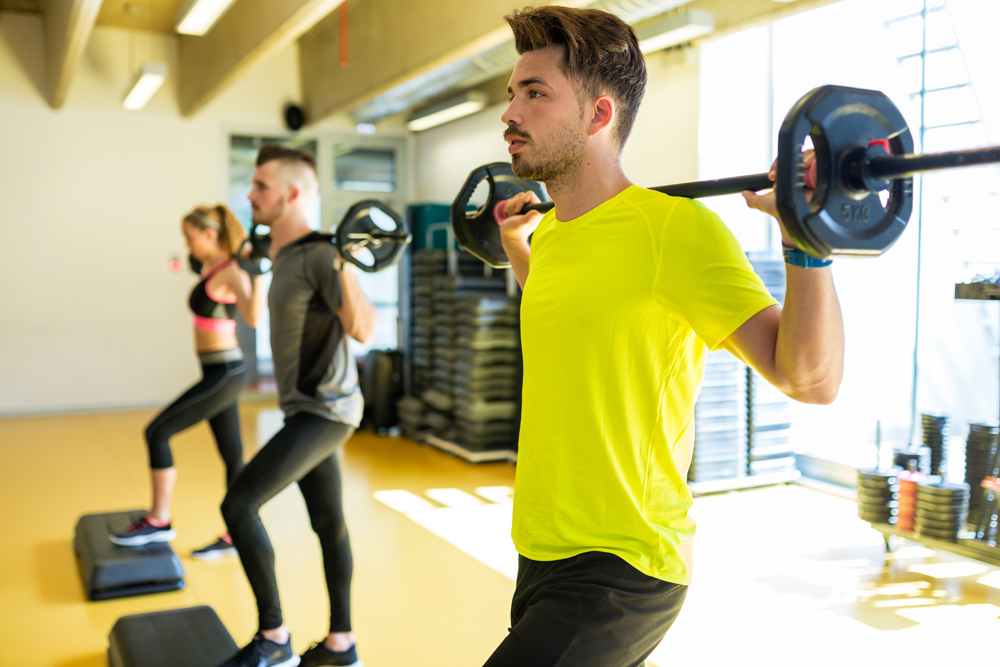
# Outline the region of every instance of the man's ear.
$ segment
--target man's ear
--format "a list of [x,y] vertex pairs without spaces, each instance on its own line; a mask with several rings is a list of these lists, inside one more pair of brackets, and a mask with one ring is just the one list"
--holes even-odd
[[289,204],[296,202],[302,195],[302,191],[300,187],[293,185],[288,188],[287,200]]
[[588,131],[588,136],[594,136],[611,128],[615,118],[616,110],[614,100],[609,96],[603,95],[598,97],[592,102],[591,109],[591,119]]

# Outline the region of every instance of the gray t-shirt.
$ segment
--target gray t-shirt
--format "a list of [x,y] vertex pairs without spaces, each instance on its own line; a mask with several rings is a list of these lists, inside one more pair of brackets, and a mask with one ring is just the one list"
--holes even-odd
[[363,408],[355,358],[348,349],[347,337],[336,313],[341,304],[340,277],[334,266],[336,251],[328,237],[314,232],[281,249],[274,260],[268,301],[270,312],[271,344],[280,406],[286,416],[305,412],[356,427],[360,424]]

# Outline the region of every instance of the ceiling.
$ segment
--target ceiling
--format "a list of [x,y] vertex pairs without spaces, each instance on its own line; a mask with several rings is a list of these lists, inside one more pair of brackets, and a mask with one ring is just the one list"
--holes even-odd
[[125,10],[126,4],[134,4],[141,8],[135,19],[136,29],[170,33],[174,32],[176,13],[185,0],[118,0],[104,0],[96,22],[99,26],[129,28],[129,14]]
[[[138,30],[174,33],[175,15],[185,0],[104,0],[95,24],[102,26],[126,28],[130,26],[128,13],[125,8],[127,4],[133,4],[141,8],[135,18],[135,25]],[[0,0],[0,10],[39,13],[41,0]]]
[[11,11],[33,12],[36,13],[40,12],[40,0],[0,0],[0,10]]

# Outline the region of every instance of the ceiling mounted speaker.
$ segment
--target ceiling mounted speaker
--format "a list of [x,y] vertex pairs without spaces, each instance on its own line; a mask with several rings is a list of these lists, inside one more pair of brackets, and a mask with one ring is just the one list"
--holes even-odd
[[298,131],[305,124],[306,120],[305,114],[302,108],[294,104],[289,104],[285,107],[284,114],[284,119],[287,127],[293,131]]

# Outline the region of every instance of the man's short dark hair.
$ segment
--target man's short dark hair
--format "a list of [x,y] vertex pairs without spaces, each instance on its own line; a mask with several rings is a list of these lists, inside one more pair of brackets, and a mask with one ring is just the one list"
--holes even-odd
[[619,116],[613,131],[621,148],[629,136],[644,94],[647,77],[645,62],[635,33],[631,26],[612,14],[597,9],[582,9],[557,6],[526,7],[505,17],[514,34],[515,45],[519,54],[556,45],[565,47],[562,71],[580,88],[579,93],[589,100],[606,94],[615,101]]
[[298,162],[308,165],[315,173],[317,170],[315,157],[306,151],[281,145],[276,143],[266,143],[259,150],[255,166],[259,167],[268,162],[277,160],[284,162]]

